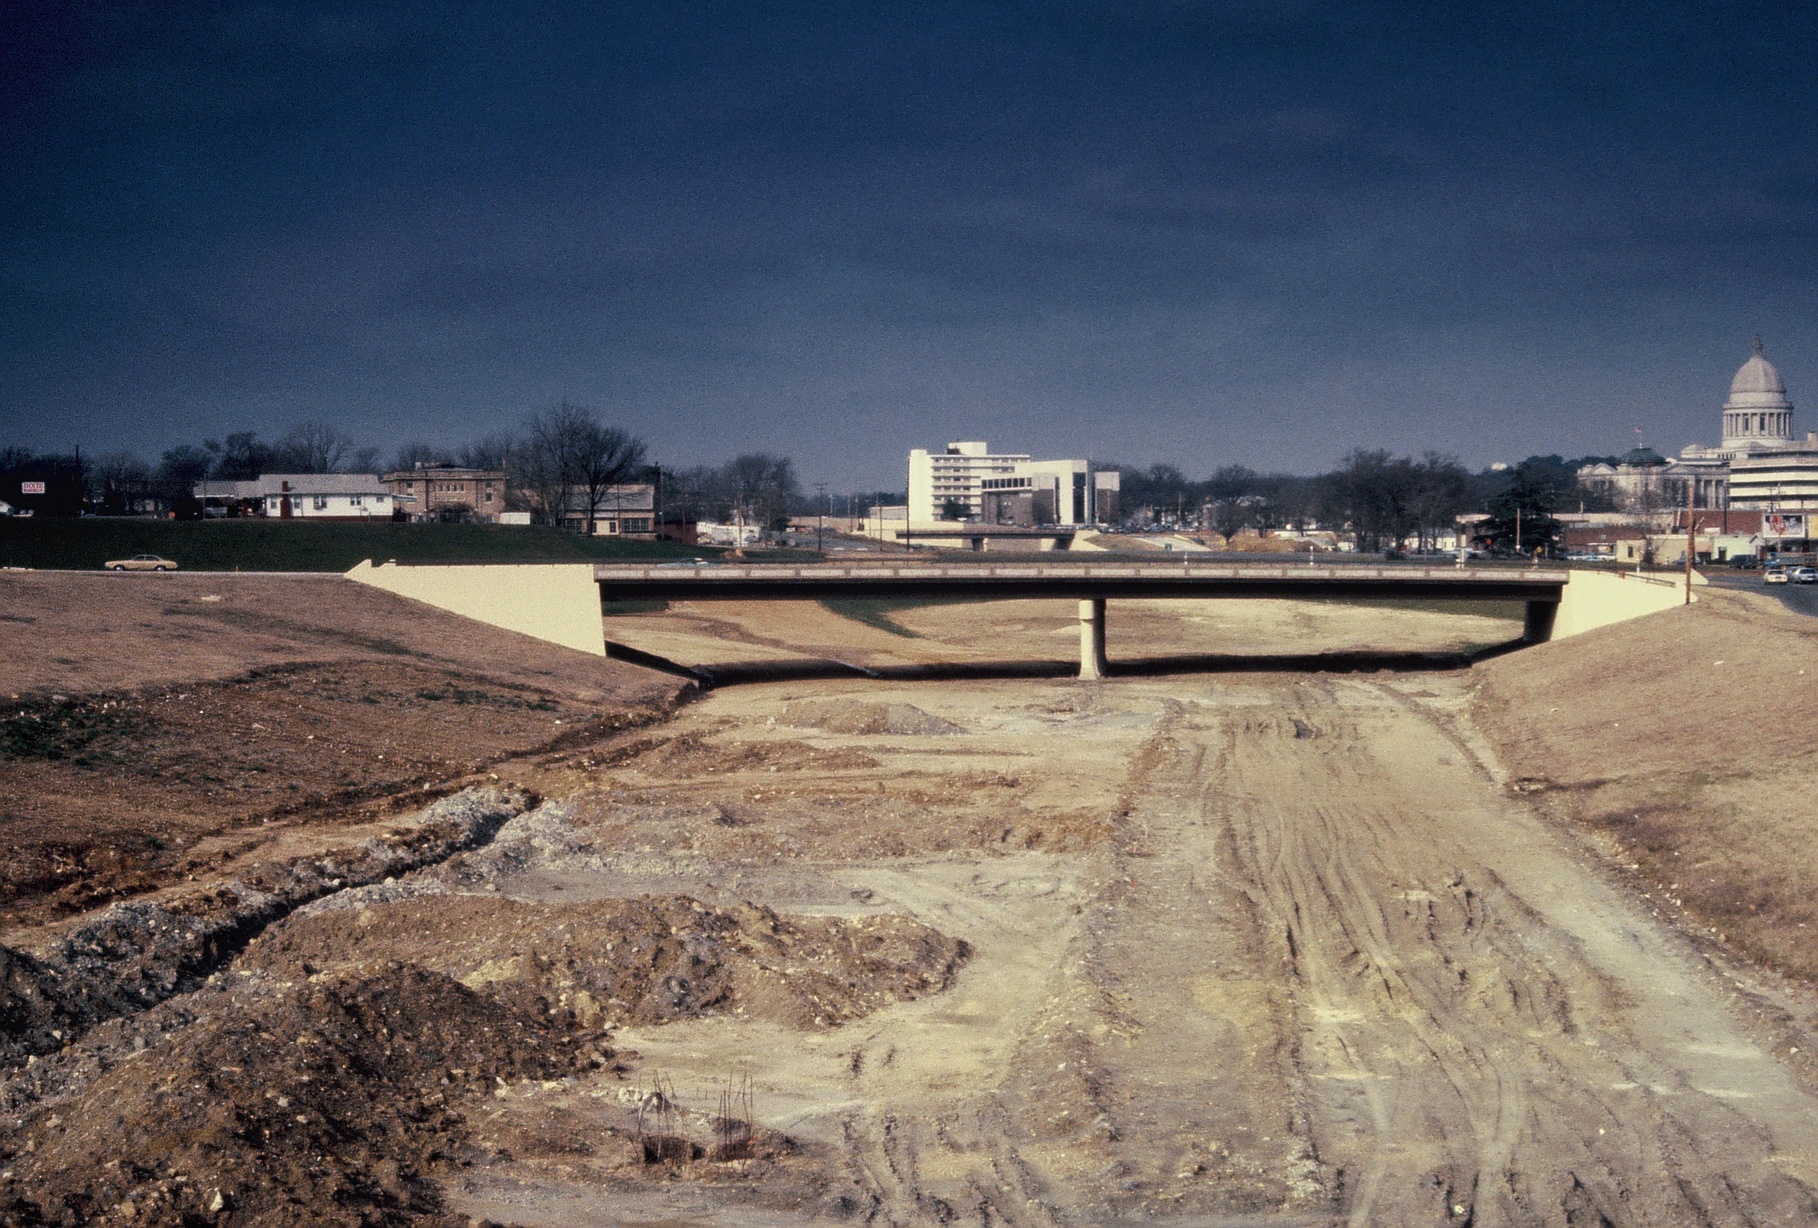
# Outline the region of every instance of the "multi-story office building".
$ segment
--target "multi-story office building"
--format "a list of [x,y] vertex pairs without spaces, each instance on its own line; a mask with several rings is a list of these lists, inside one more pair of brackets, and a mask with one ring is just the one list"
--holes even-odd
[[1116,518],[1119,475],[1114,469],[1097,470],[1085,459],[1035,461],[1027,454],[991,454],[985,441],[950,442],[940,454],[920,449],[910,452],[908,516],[912,525],[964,520],[996,525],[1034,526],[1047,525],[1073,526],[1107,522]]
[[950,442],[942,453],[915,448],[909,455],[908,519],[913,523],[976,518],[983,514],[985,482],[1017,477],[1018,468],[1031,460],[1027,454],[991,454],[985,441]]

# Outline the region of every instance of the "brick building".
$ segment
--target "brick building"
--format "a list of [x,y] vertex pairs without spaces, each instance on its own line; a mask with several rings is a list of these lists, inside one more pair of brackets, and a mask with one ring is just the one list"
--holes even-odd
[[473,469],[450,464],[420,463],[411,469],[386,473],[382,480],[400,508],[413,521],[463,520],[495,521],[505,506],[505,472],[501,470]]

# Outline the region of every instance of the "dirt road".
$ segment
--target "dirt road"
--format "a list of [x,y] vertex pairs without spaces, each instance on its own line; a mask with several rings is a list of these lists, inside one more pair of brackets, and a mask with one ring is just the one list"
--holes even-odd
[[[941,737],[941,755],[1041,756],[1114,817],[1106,840],[1078,853],[950,848],[939,856],[870,857],[857,833],[798,860],[614,859],[673,890],[727,893],[798,913],[901,913],[968,943],[974,955],[947,994],[895,1004],[837,1030],[805,1034],[723,1017],[623,1031],[618,1039],[701,1104],[732,1070],[752,1073],[762,1116],[804,1146],[757,1190],[674,1182],[610,1190],[530,1164],[500,1164],[467,1176],[455,1205],[516,1223],[612,1223],[674,1215],[689,1223],[759,1223],[782,1207],[884,1223],[1787,1224],[1818,1221],[1818,1103],[1739,1015],[1737,994],[1681,940],[1602,879],[1582,852],[1504,791],[1462,719],[1463,685],[1447,675],[1396,682],[1321,678],[898,689],[889,693],[972,732]],[[684,718],[717,727],[721,746],[767,737],[800,688],[719,694]],[[933,738],[790,734],[822,749],[866,747],[890,778],[934,769]],[[557,860],[503,887],[536,896],[564,880]],[[584,1087],[543,1098],[536,1111],[559,1118],[598,1094]],[[780,797],[811,784],[766,770]],[[614,894],[638,888],[637,875],[609,877]]]

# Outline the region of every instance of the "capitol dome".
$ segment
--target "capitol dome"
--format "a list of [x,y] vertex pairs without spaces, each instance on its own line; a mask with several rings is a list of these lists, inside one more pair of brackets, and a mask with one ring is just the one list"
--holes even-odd
[[1762,341],[1756,339],[1753,354],[1737,372],[1732,382],[1730,391],[1732,402],[1741,396],[1756,397],[1773,397],[1777,406],[1785,404],[1786,392],[1784,384],[1776,368],[1764,358]]
[[1751,357],[1738,369],[1732,382],[1729,398],[1723,406],[1723,448],[1730,449],[1771,441],[1792,440],[1792,406],[1778,370],[1764,357],[1762,341],[1757,337]]

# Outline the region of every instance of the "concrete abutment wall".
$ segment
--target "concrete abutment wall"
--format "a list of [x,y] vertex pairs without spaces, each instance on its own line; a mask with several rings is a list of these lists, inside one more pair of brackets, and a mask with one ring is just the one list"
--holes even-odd
[[[1674,608],[1686,604],[1686,591],[1683,577],[1643,576],[1636,573],[1574,570],[1558,604],[1550,635],[1539,638],[1557,640],[1598,628]],[[1693,600],[1697,599],[1697,588],[1707,583],[1703,577],[1693,572]]]
[[560,564],[408,565],[389,563],[375,568],[369,559],[344,574],[350,579],[484,623],[597,656],[606,656],[600,596],[592,563]]

